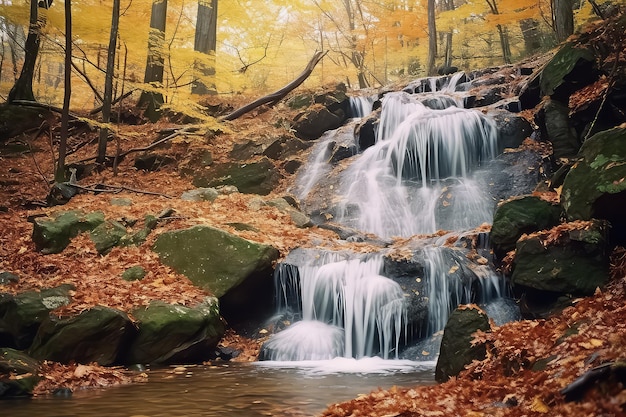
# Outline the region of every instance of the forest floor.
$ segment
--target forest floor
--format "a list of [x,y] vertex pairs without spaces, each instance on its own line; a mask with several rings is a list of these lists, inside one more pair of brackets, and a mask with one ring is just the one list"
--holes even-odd
[[[193,285],[187,278],[160,263],[157,255],[149,249],[159,233],[200,224],[209,224],[254,241],[275,246],[284,257],[291,248],[304,245],[332,244],[335,233],[315,227],[305,229],[297,228],[286,214],[270,206],[252,209],[248,203],[254,196],[236,193],[221,196],[214,202],[188,202],[178,198],[182,192],[194,188],[190,179],[179,175],[175,165],[148,172],[134,169],[132,154],[121,162],[115,171],[111,166],[93,173],[78,183],[87,189],[99,184],[119,187],[113,192],[81,192],[63,206],[45,207],[45,198],[50,188],[53,170],[52,140],[58,132],[58,120],[48,120],[48,129],[23,135],[19,139],[34,151],[17,154],[0,153],[0,268],[19,277],[18,283],[0,284],[0,292],[18,293],[70,283],[75,286],[72,303],[56,312],[62,315],[71,315],[98,304],[126,311],[155,299],[192,306],[209,294]],[[415,388],[409,387],[380,390],[347,402],[330,406],[324,416],[520,416],[524,415],[575,416],[625,416],[626,392],[614,372],[584,388],[575,402],[566,402],[560,390],[594,367],[604,363],[624,360],[626,356],[626,250],[617,247],[612,257],[612,282],[592,297],[579,299],[560,314],[546,320],[524,320],[497,327],[490,333],[477,335],[477,341],[487,341],[488,359],[470,365],[459,377],[439,385]],[[160,223],[145,243],[138,247],[116,248],[106,255],[99,255],[87,234],[77,236],[61,254],[44,255],[37,251],[32,240],[32,217],[73,209],[89,212],[102,211],[107,218],[142,219],[145,214],[156,214],[171,208],[175,214]],[[233,145],[247,137],[269,137],[285,133],[282,121],[290,117],[280,105],[276,108],[257,112],[221,126],[222,133],[213,135],[184,134],[170,142],[161,150],[180,161],[193,149],[204,146],[211,151],[214,161],[227,162]],[[146,375],[132,375],[120,368],[106,368],[91,364],[61,364],[46,362],[42,368],[43,378],[35,394],[45,394],[60,386],[74,389],[99,387],[148,379]],[[118,125],[111,146],[125,150],[149,145],[158,138],[161,130],[183,127],[169,120],[154,124]],[[262,339],[248,339],[229,330],[222,343],[242,350],[237,360],[255,360]],[[92,131],[73,138],[72,146],[78,150],[69,157],[68,163],[94,157],[98,132]],[[134,265],[142,265],[148,274],[140,281],[127,282],[119,278],[125,270]],[[286,173],[284,183],[271,194],[280,197],[287,192],[291,178]],[[257,230],[238,231],[229,224],[236,222],[248,223]],[[111,205],[111,198],[127,198],[133,202],[128,206]]]

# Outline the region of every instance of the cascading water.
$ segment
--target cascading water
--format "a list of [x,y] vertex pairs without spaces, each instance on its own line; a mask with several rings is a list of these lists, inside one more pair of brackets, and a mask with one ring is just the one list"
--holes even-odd
[[[404,92],[386,94],[381,101],[382,106],[375,143],[350,161],[350,165],[338,172],[339,186],[325,187],[335,192],[329,200],[334,204],[333,222],[383,238],[402,237],[433,233],[439,230],[464,231],[491,221],[495,201],[471,175],[475,170],[498,154],[497,132],[495,124],[481,112],[462,108],[463,99],[451,95],[462,74],[453,76],[439,94],[433,94],[438,82],[421,83],[430,93],[411,94]],[[292,263],[288,258],[275,274],[280,313],[299,321],[273,336],[263,347],[261,358],[275,360],[306,360],[329,359],[339,356],[359,358],[376,355],[386,358],[398,357],[400,339],[407,341],[408,293],[393,279],[386,277],[382,254],[352,255],[325,252]],[[485,301],[502,296],[504,290],[500,278],[488,268],[475,265],[471,268],[460,266],[465,256],[451,250],[443,251],[440,243],[429,240],[420,251],[428,302],[427,322],[419,333],[424,337],[443,329],[449,314],[459,303]],[[335,169],[329,161],[332,146],[348,134],[354,143],[354,127],[346,126],[321,137],[306,168],[301,171],[295,191],[302,201]],[[352,102],[355,115],[362,117],[372,110],[363,98]]]

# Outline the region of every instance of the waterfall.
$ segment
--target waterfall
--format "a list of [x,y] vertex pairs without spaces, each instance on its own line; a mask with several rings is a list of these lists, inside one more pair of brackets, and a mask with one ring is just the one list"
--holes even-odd
[[[300,294],[286,304],[282,304],[283,308],[297,309],[296,316],[300,316],[302,320],[279,333],[264,346],[264,358],[275,360],[306,360],[328,359],[338,356],[360,358],[378,355],[386,359],[397,355],[405,318],[404,292],[396,282],[381,275],[383,264],[381,255],[348,259],[341,259],[330,253],[326,258],[302,266],[277,269],[275,276],[278,299],[285,300],[283,291],[288,288],[300,288]],[[309,337],[315,339],[315,343],[309,343]],[[299,341],[295,345],[288,341]]]
[[376,99],[376,96],[350,96],[349,99],[348,116],[351,118],[360,118],[364,117],[368,115],[372,112],[373,104]]
[[[295,191],[301,201],[324,192],[322,213],[329,208],[333,222],[384,239],[404,237],[421,240],[413,254],[421,258],[408,261],[415,262],[412,283],[425,281],[418,291],[409,292],[384,266],[384,250],[366,255],[352,253],[320,252],[289,256],[275,273],[279,314],[296,322],[269,339],[263,347],[261,356],[265,359],[282,360],[311,360],[337,357],[360,358],[377,355],[386,358],[398,358],[401,340],[406,342],[414,336],[414,326],[407,332],[407,323],[420,326],[419,335],[428,337],[443,329],[452,310],[462,303],[482,303],[505,320],[515,318],[515,305],[495,302],[507,294],[502,278],[486,265],[469,260],[463,245],[452,247],[444,243],[449,237],[428,240],[416,236],[444,230],[454,231],[461,236],[467,231],[492,220],[494,202],[485,186],[472,176],[498,154],[498,133],[494,122],[480,111],[463,108],[463,99],[453,94],[464,73],[457,73],[452,76],[420,81],[402,92],[386,93],[382,99],[375,144],[361,152],[335,167],[331,153],[335,145],[355,146],[354,124],[327,133],[317,143],[306,166],[300,171]],[[350,99],[351,114],[360,117],[371,113],[371,103],[364,97]],[[427,302],[424,322],[414,311]],[[407,317],[409,298],[414,316]],[[424,298],[410,298],[419,292],[425,293]]]

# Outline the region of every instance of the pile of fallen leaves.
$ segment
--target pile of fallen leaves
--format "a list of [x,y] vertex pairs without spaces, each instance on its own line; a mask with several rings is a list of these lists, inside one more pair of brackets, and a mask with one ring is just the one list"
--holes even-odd
[[548,319],[511,322],[487,332],[476,332],[474,342],[487,344],[487,358],[482,361],[474,361],[458,377],[437,386],[380,390],[343,403],[331,405],[322,416],[466,416],[471,417],[494,416],[617,416],[626,414],[626,391],[623,384],[612,377],[592,383],[571,401],[566,401],[561,391],[594,367],[611,362],[623,362],[626,357],[626,251],[620,247],[612,257],[612,282],[602,291],[598,289],[592,297],[577,300],[560,314]]

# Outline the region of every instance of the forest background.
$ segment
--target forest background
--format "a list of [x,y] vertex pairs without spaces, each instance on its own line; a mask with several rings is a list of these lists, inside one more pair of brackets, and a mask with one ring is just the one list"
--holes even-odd
[[[28,33],[39,35],[38,53],[32,71],[32,98],[42,104],[62,106],[66,49],[71,51],[71,95],[69,105],[71,109],[97,109],[104,104],[106,89],[107,62],[111,57],[112,103],[119,102],[121,97],[137,102],[140,92],[157,95],[164,106],[174,111],[203,117],[197,94],[252,95],[264,93],[287,83],[296,77],[316,51],[328,51],[327,55],[306,82],[309,87],[341,82],[352,88],[378,87],[403,78],[424,76],[436,72],[437,68],[453,66],[465,70],[509,63],[549,49],[568,36],[608,2],[564,0],[494,0],[476,1],[454,0],[287,0],[254,1],[236,0],[73,0],[0,0],[0,100],[11,101],[10,92],[20,77],[29,46],[26,41]],[[70,10],[72,19],[70,27],[65,21]],[[65,38],[71,27],[70,44]]]

